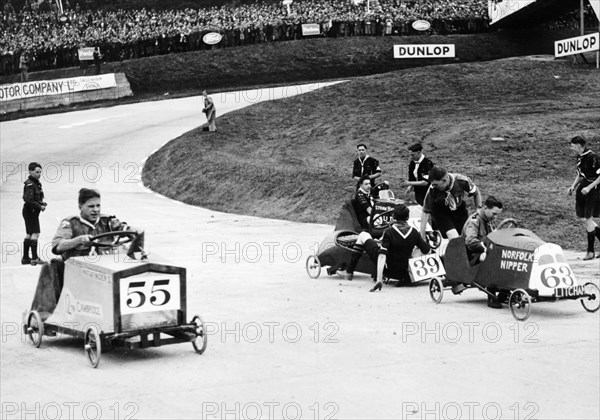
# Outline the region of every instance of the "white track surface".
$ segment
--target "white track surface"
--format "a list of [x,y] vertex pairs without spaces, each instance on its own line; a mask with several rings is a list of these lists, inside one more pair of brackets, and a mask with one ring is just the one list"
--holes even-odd
[[[285,418],[526,419],[600,419],[600,313],[586,313],[578,301],[533,304],[530,320],[518,324],[507,309],[488,309],[484,295],[472,289],[456,297],[447,291],[441,304],[431,302],[426,285],[405,289],[386,287],[380,293],[368,293],[372,280],[362,274],[350,283],[322,272],[320,279],[308,279],[303,264],[331,227],[224,214],[171,201],[144,188],[138,178],[144,159],[166,142],[205,122],[199,96],[38,117],[3,123],[0,131],[2,158],[1,215],[2,251],[1,306],[2,326],[1,363],[2,418],[207,418]],[[84,357],[82,341],[66,337],[46,338],[39,350],[30,346],[20,331],[23,312],[30,307],[40,268],[20,265],[20,247],[24,231],[21,213],[22,183],[27,176],[26,163],[35,160],[44,164],[43,184],[49,206],[41,216],[43,257],[50,258],[48,245],[61,217],[78,213],[76,197],[81,186],[95,186],[103,193],[103,211],[146,229],[148,250],[188,269],[187,317],[200,313],[209,326],[209,345],[204,355],[196,355],[189,343],[136,351],[116,350],[103,354],[99,369],[91,369]],[[251,94],[213,95],[219,115],[264,100],[282,96],[279,88]],[[568,253],[580,281],[598,281],[598,260],[584,266]],[[301,90],[288,87],[287,94]]]

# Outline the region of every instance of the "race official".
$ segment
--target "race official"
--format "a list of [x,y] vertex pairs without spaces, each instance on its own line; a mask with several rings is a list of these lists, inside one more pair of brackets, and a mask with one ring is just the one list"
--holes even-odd
[[474,203],[477,209],[482,209],[482,200],[480,192],[476,185],[467,177],[461,174],[451,174],[441,167],[434,166],[430,171],[429,176],[430,185],[424,198],[423,211],[421,218],[421,222],[420,233],[423,239],[426,239],[426,228],[428,220],[428,215],[431,215],[432,222],[441,232],[443,237],[450,239],[458,237],[464,226],[469,216],[464,196],[473,197]]
[[574,190],[576,192],[575,201],[576,216],[583,219],[586,231],[587,243],[587,252],[582,260],[590,260],[595,257],[594,250],[594,243],[596,238],[600,239],[600,229],[593,219],[600,216],[600,188],[597,187],[600,183],[600,156],[587,148],[585,138],[581,136],[577,136],[571,139],[570,144],[571,150],[577,157],[577,174],[573,183],[567,192],[570,196]]
[[415,143],[408,148],[411,155],[408,171],[408,177],[406,195],[408,195],[414,191],[415,201],[422,206],[429,184],[429,172],[434,166],[433,162],[422,154],[423,146],[419,143]]
[[[31,162],[28,167],[29,173],[28,179],[25,181],[23,191],[23,199],[24,203],[22,211],[22,215],[25,222],[26,233],[23,244],[23,253],[21,263],[25,265],[30,264],[34,265],[44,263],[39,257],[37,252],[38,244],[38,239],[41,232],[39,218],[40,212],[45,211],[47,204],[44,200],[44,194],[40,180],[42,170],[42,166],[36,162]],[[31,250],[31,258],[28,252]]]
[[217,130],[216,125],[216,110],[213,99],[209,97],[206,90],[202,92],[204,99],[204,107],[202,111],[206,116],[208,124],[207,131],[214,132]]
[[[64,261],[73,256],[85,256],[89,255],[92,247],[91,238],[96,235],[113,231],[128,230],[137,231],[139,235],[132,243],[127,254],[130,258],[134,258],[134,252],[143,251],[144,236],[143,231],[133,228],[115,217],[101,214],[101,197],[99,191],[92,189],[82,188],[79,192],[78,202],[80,211],[80,215],[68,217],[62,220],[52,241],[52,249],[53,253],[61,255]],[[104,248],[97,248],[97,253],[102,253]]]
[[355,181],[359,182],[362,177],[367,177],[371,180],[371,185],[375,187],[375,180],[380,177],[381,177],[382,173],[378,160],[375,159],[367,154],[367,146],[361,143],[357,145],[358,158],[353,162],[353,171],[352,176]]

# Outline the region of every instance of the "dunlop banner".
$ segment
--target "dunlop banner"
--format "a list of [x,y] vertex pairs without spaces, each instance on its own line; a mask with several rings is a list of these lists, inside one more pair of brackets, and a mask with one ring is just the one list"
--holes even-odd
[[600,45],[600,33],[594,33],[592,34],[556,41],[555,42],[555,58],[598,50]]
[[407,45],[394,45],[394,58],[451,58],[455,57],[455,44],[409,44]]

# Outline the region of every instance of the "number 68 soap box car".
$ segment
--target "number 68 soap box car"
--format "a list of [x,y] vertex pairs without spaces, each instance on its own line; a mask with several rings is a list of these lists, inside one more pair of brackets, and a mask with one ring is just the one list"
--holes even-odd
[[595,313],[600,307],[600,290],[596,284],[589,282],[582,284],[578,282],[564,255],[562,248],[555,244],[545,242],[529,230],[517,227],[498,229],[489,234],[485,242],[487,257],[481,262],[469,260],[464,239],[461,237],[450,240],[443,258],[446,275],[433,277],[430,282],[429,290],[432,300],[438,304],[442,301],[444,288],[452,287],[455,294],[459,293],[468,288],[476,288],[489,295],[497,293],[497,299],[502,303],[508,304],[515,319],[523,321],[530,316],[531,304],[535,302],[552,302],[562,300],[579,300],[586,311]]
[[[190,322],[186,322],[187,311],[186,300],[186,269],[156,261],[131,259],[123,254],[114,253],[93,256],[71,257],[65,262],[56,259],[42,266],[31,310],[25,313],[24,328],[35,348],[41,346],[43,335],[54,336],[59,333],[84,339],[84,351],[93,368],[97,367],[103,351],[113,347],[144,348],[184,342],[191,342],[196,352],[202,354],[207,347],[207,338],[204,323],[198,315],[194,316]],[[136,233],[128,231],[102,233],[92,239],[92,246],[117,248],[125,242],[121,240],[124,236],[128,243]],[[116,239],[108,245],[104,242],[107,235]]]

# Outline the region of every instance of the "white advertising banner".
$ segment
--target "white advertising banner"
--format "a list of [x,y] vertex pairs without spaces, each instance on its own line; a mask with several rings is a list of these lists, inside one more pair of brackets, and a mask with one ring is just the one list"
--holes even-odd
[[537,0],[506,0],[502,1],[488,1],[488,14],[490,19],[490,23],[494,24],[500,20],[535,2]]
[[597,19],[600,20],[600,0],[589,0],[589,2],[596,15]]
[[600,32],[587,35],[565,39],[559,41],[555,41],[555,58],[587,52],[599,50],[600,42]]
[[309,24],[302,24],[301,29],[302,27],[302,36],[320,35],[320,25],[315,23],[311,23]]
[[80,61],[93,61],[94,57],[93,58],[94,48],[92,47],[83,47],[85,48],[80,48],[78,51],[78,57]]
[[407,45],[394,45],[394,58],[455,58],[455,44],[409,44]]
[[92,76],[40,81],[34,81],[23,83],[19,83],[4,85],[0,85],[0,102],[46,96],[66,94],[85,91],[112,88],[117,86],[114,73]]

